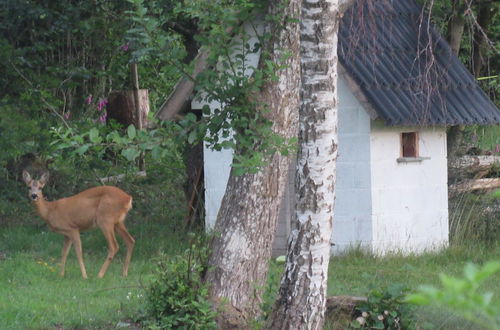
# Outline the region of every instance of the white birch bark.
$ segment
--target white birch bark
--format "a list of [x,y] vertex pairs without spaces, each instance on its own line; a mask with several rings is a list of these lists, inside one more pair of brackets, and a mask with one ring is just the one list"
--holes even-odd
[[[215,227],[215,232],[219,234],[214,238],[208,272],[205,279],[210,285],[210,296],[219,312],[218,323],[220,328],[248,328],[248,321],[255,319],[260,314],[261,292],[265,285],[268,267],[281,200],[286,186],[290,158],[275,154],[268,162],[264,169],[258,173],[235,176],[231,173]],[[280,22],[281,28],[275,29],[272,40],[267,49],[271,55],[271,60],[277,63],[285,64],[286,68],[276,72],[279,81],[269,81],[258,96],[270,109],[268,116],[273,122],[273,130],[284,137],[291,138],[297,136],[300,76],[299,47],[299,23],[289,18],[297,18],[299,14],[299,0],[269,2],[272,16],[279,9],[285,11]],[[282,63],[284,56],[288,50],[292,55],[286,57],[286,62]]]
[[339,16],[339,0],[302,0],[301,19],[301,102],[299,116],[299,151],[296,178],[296,227],[292,232],[289,241],[286,269],[282,279],[278,300],[268,324],[269,329],[321,329],[323,325],[326,299],[328,265],[330,257],[330,240],[332,232],[336,160],[337,154],[337,107],[338,101],[336,88],[337,76],[337,39]]

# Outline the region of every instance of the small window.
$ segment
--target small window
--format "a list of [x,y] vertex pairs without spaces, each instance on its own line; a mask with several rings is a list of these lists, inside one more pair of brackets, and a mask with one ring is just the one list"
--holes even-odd
[[418,136],[417,132],[405,132],[407,133],[402,133],[401,138],[401,151],[402,157],[408,158],[417,157],[418,157]]

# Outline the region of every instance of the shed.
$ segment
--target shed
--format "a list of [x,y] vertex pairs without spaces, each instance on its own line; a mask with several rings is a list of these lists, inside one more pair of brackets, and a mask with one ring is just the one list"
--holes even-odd
[[[446,127],[450,125],[487,124],[500,124],[500,112],[481,89],[474,78],[452,53],[447,43],[422,15],[422,8],[412,0],[357,2],[344,15],[340,24],[338,53],[339,57],[338,93],[339,97],[337,178],[332,241],[332,253],[338,254],[353,247],[360,247],[377,254],[390,252],[417,253],[442,247],[448,244],[448,201]],[[233,155],[228,149],[218,152],[204,148],[204,154],[206,223],[208,227],[214,226],[229,174]],[[284,197],[274,245],[273,255],[285,254],[287,235],[291,231],[294,194],[293,187],[294,169],[290,169],[289,188]],[[371,17],[364,17],[368,5],[374,6]],[[201,109],[204,103],[192,102],[193,109]],[[257,57],[248,60],[257,64]]]

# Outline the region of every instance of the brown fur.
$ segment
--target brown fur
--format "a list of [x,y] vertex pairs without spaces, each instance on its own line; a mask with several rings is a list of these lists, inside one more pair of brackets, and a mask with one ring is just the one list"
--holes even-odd
[[127,247],[127,253],[122,276],[127,276],[132,253],[135,242],[134,238],[128,233],[124,223],[126,216],[132,205],[132,197],[119,188],[111,186],[103,186],[91,188],[70,197],[64,198],[51,202],[45,200],[42,193],[43,188],[48,180],[48,173],[43,174],[40,180],[33,180],[27,171],[23,171],[23,179],[30,189],[29,194],[40,216],[48,225],[52,231],[62,234],[65,238],[62,253],[61,270],[60,275],[64,276],[67,255],[72,244],[74,244],[83,279],[88,278],[83,260],[80,236],[80,232],[99,227],[102,231],[108,244],[108,255],[98,274],[99,279],[103,277],[110,263],[118,250],[118,246],[115,235],[115,230],[123,239]]

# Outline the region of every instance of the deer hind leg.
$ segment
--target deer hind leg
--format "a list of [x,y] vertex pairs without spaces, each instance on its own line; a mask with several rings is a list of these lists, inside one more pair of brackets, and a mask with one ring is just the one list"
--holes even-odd
[[66,236],[64,236],[64,240],[62,252],[62,257],[61,264],[60,275],[63,277],[65,274],[65,268],[66,260],[72,244],[70,237]]
[[98,278],[102,278],[105,274],[110,264],[117,252],[119,247],[115,236],[114,229],[114,225],[112,224],[108,225],[104,224],[100,226],[103,233],[108,244],[108,254],[98,274]]
[[123,276],[127,276],[128,274],[128,270],[131,259],[132,254],[135,243],[135,239],[130,235],[125,226],[123,222],[119,222],[115,227],[118,233],[123,239],[125,243],[127,248],[127,252],[124,265],[123,272]]
[[[86,279],[88,278],[83,260],[82,246],[81,243],[80,235],[79,231],[73,231],[68,234],[69,239],[71,240],[75,247],[75,250],[80,268],[81,272],[83,278]],[[68,246],[68,250],[69,252],[69,248]]]

